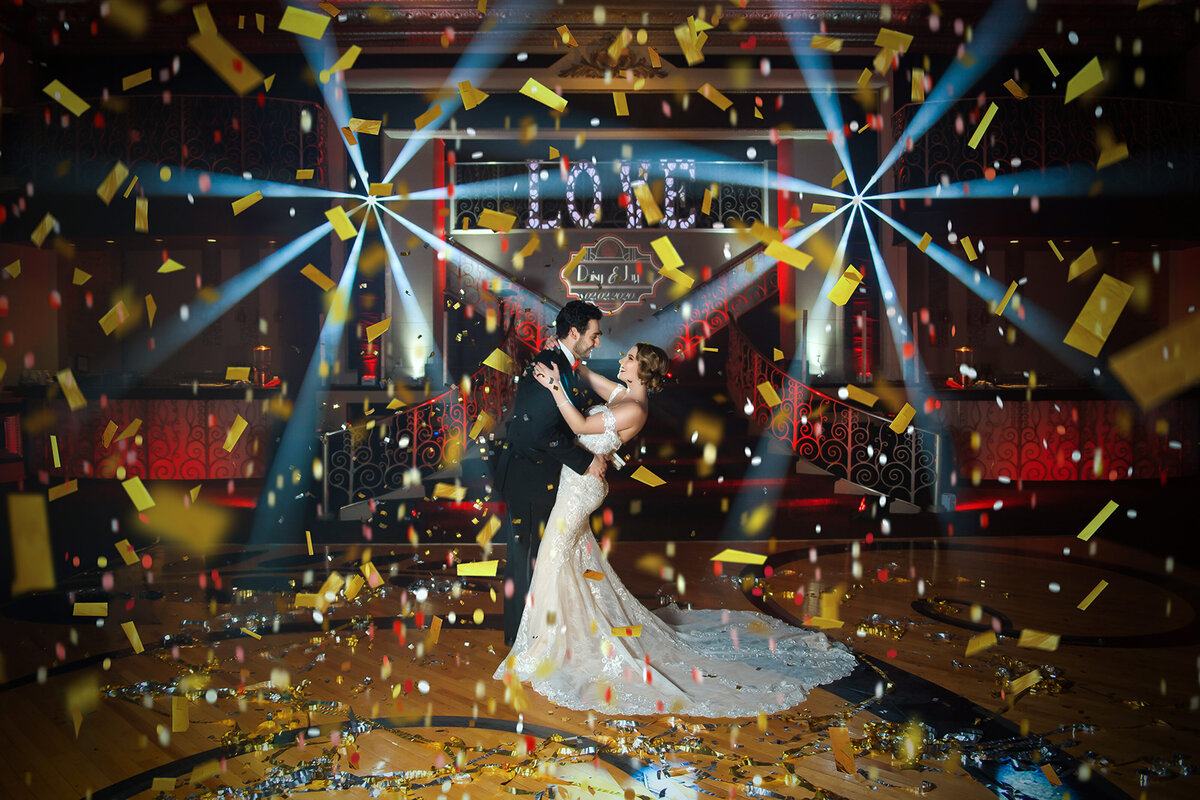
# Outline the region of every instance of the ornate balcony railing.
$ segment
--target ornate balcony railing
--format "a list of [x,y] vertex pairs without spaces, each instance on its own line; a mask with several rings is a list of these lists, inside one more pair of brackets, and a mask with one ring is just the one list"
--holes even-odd
[[[752,421],[789,446],[796,454],[834,475],[887,496],[929,508],[939,501],[941,435],[910,426],[908,431],[897,435],[888,428],[892,421],[821,393],[791,377],[754,347],[735,320],[730,323],[729,355],[726,364],[728,387],[736,406],[748,401],[753,404]],[[782,401],[773,408],[767,405],[757,387],[769,382]]]
[[88,98],[93,107],[78,120],[54,103],[39,104],[31,112],[14,114],[5,120],[5,171],[39,185],[61,186],[70,191],[93,193],[104,173],[98,178],[83,169],[73,169],[62,179],[56,174],[63,161],[81,164],[119,159],[132,166],[144,163],[222,174],[250,174],[253,179],[295,183],[297,169],[314,169],[314,176],[304,186],[326,187],[328,179],[326,157],[326,112],[320,104],[289,99],[173,94],[168,104],[158,95],[122,96],[114,107],[98,98]]
[[[322,509],[327,515],[346,505],[380,496],[440,470],[453,467],[465,454],[472,425],[485,412],[495,421],[502,419],[516,394],[513,376],[483,365],[466,381],[420,403],[376,420],[363,420],[323,435],[323,476]],[[506,336],[500,348],[515,361],[519,360],[521,346],[511,317],[505,323]]]
[[[1129,164],[1144,170],[1147,178],[1168,177],[1177,182],[1183,175],[1195,189],[1200,118],[1200,106],[1165,101],[1106,97],[1102,103],[1103,116],[1098,120],[1091,106],[1078,102],[1065,106],[1060,96],[1021,99],[993,97],[1004,125],[991,125],[977,148],[965,148],[963,131],[973,130],[972,113],[980,112],[974,100],[953,101],[934,126],[910,146],[895,164],[896,191],[935,186],[944,174],[953,183],[985,178],[985,171],[999,161],[1001,174],[1076,165],[1092,170],[1097,162],[1096,128],[1101,124],[1112,129],[1116,141],[1129,145]],[[911,103],[893,113],[892,134],[896,141],[905,141],[907,127],[923,105]],[[1169,171],[1163,156],[1168,154],[1173,166]]]
[[452,305],[456,303],[473,307],[476,313],[495,313],[497,320],[508,319],[518,340],[534,351],[541,351],[547,333],[557,317],[560,307],[549,299],[523,287],[499,269],[480,258],[462,254],[446,264],[446,300]]

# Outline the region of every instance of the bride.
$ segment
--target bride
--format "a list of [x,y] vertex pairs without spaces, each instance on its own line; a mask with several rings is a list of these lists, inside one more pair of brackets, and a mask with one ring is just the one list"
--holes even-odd
[[[590,530],[589,519],[608,493],[606,482],[563,468],[557,498],[544,531],[526,605],[512,649],[493,675],[509,684],[526,681],[555,704],[577,710],[646,715],[669,712],[701,717],[742,717],[785,710],[803,701],[809,689],[850,674],[857,661],[848,650],[817,632],[804,630],[752,611],[685,610],[673,605],[649,611],[627,590],[608,563]],[[563,396],[557,367],[537,366],[535,379],[558,397],[558,410],[586,449],[606,457],[613,454],[640,431],[648,417],[647,394],[662,390],[669,362],[663,349],[639,342],[621,360],[617,377],[623,386],[581,367],[578,372],[599,396],[608,396],[608,404],[593,406],[585,417]]]

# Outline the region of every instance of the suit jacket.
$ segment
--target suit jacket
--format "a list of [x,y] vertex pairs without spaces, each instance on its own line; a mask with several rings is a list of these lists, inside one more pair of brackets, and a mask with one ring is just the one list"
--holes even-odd
[[513,414],[508,424],[506,440],[502,442],[496,469],[496,487],[508,502],[518,502],[537,497],[539,492],[547,498],[547,509],[552,505],[561,468],[565,464],[579,474],[585,473],[594,455],[576,444],[575,436],[556,406],[563,395],[548,391],[533,378],[533,368],[538,363],[558,366],[563,387],[568,399],[582,411],[587,393],[573,373],[570,364],[560,349],[541,351],[526,368],[518,385]]

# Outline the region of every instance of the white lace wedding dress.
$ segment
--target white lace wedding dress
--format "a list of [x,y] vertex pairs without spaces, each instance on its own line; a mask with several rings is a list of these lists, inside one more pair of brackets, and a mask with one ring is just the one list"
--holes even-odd
[[[527,602],[512,649],[496,671],[493,678],[524,681],[555,704],[577,710],[596,710],[604,713],[646,715],[668,712],[700,717],[743,717],[789,709],[804,700],[809,689],[850,674],[857,659],[842,645],[817,632],[803,630],[757,612],[717,610],[685,610],[673,605],[650,611],[627,590],[603,556],[589,526],[589,518],[607,495],[607,484],[563,466],[556,500],[541,542]],[[592,453],[611,454],[621,446],[613,413],[607,405],[590,407],[588,414],[604,413],[605,432],[578,435],[579,442]],[[631,626],[641,626],[640,637],[613,635]],[[590,570],[603,575],[601,580],[583,577]]]

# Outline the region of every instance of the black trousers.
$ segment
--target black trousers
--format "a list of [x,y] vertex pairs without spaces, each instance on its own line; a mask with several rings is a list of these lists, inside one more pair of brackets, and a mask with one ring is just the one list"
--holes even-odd
[[[506,493],[502,491],[506,504],[506,514],[504,526],[507,544],[507,549],[504,572],[505,582],[512,581],[511,597],[505,586],[504,609],[504,631],[506,644],[515,638],[526,603],[532,577],[534,563],[546,522],[553,508],[556,492],[552,490],[529,492],[525,486]],[[514,480],[521,481],[520,470],[515,470]]]

